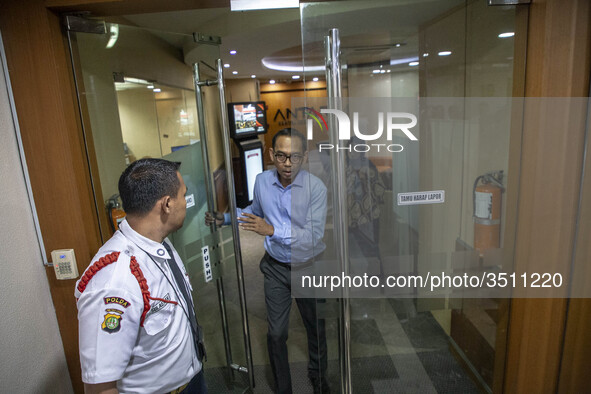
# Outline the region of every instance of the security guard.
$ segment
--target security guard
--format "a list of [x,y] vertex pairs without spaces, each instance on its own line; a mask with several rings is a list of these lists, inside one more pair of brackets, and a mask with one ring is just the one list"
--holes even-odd
[[187,274],[179,256],[166,237],[182,226],[186,212],[186,187],[178,169],[181,164],[159,159],[142,159],[131,164],[123,173],[119,181],[119,191],[127,216],[111,239],[104,244],[76,285],[79,326],[79,340],[82,377],[87,393],[207,393],[201,362],[204,355],[200,328],[197,323],[191,297],[191,289]]

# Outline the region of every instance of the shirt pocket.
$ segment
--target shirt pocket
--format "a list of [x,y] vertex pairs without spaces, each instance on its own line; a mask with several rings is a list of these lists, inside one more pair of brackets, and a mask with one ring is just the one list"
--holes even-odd
[[144,324],[144,328],[147,334],[151,336],[157,335],[167,329],[171,324],[175,309],[177,305],[171,303],[158,300],[154,300],[151,304],[152,306],[146,317]]

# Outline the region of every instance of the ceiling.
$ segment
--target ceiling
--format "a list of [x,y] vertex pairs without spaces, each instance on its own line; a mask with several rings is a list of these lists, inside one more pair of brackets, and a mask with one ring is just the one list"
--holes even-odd
[[[419,26],[433,20],[455,8],[464,4],[464,0],[362,0],[358,1],[336,1],[316,3],[302,3],[300,9],[288,9],[233,12],[228,8],[217,8],[159,13],[137,14],[123,16],[129,23],[140,27],[178,34],[166,34],[161,36],[180,38],[175,45],[180,46],[183,38],[195,32],[221,36],[220,52],[223,62],[230,65],[225,74],[225,78],[249,78],[254,74],[258,80],[291,80],[292,75],[302,73],[295,70],[301,69],[303,52],[306,67],[317,66],[317,71],[306,71],[306,77],[318,76],[322,79],[324,75],[322,68],[324,57],[323,38],[331,27],[337,27],[340,31],[343,54],[348,64],[377,64],[389,66],[402,58],[402,64],[397,67],[409,67],[406,60],[418,57],[418,38]],[[271,69],[263,65],[263,61],[272,67],[293,67],[294,71],[283,71]],[[237,50],[235,55],[230,55],[230,50]]]

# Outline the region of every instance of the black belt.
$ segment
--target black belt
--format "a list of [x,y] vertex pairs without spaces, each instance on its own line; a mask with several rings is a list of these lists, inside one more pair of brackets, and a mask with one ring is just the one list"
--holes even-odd
[[305,262],[297,263],[285,263],[278,260],[273,257],[267,252],[265,252],[265,257],[270,261],[289,270],[298,270],[310,267],[314,264],[315,260],[321,258],[324,253],[324,251],[319,254],[311,259]]

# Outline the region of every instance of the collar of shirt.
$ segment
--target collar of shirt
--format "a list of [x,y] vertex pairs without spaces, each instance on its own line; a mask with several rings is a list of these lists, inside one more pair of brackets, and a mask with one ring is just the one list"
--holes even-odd
[[170,259],[171,257],[162,244],[149,239],[136,232],[128,223],[125,219],[119,224],[120,232],[129,240],[139,247],[141,249],[150,255],[159,259]]
[[289,187],[294,186],[302,187],[304,186],[303,181],[304,183],[304,174],[306,171],[302,169],[300,169],[296,175],[295,179],[293,179],[292,183],[286,187],[284,187],[281,183],[279,179],[278,173],[276,168],[274,169],[273,170],[273,180],[272,184],[278,185],[280,187],[286,189],[291,188]]

